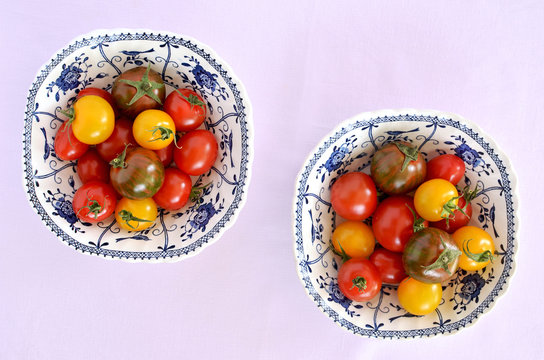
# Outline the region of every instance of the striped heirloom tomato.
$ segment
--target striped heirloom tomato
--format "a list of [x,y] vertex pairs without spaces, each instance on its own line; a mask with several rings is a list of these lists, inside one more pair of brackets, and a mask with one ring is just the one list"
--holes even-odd
[[164,166],[154,151],[138,147],[128,147],[116,158],[111,163],[110,177],[112,185],[119,194],[129,199],[142,199],[149,198],[155,195],[161,187],[164,180],[165,173]]
[[403,141],[397,141],[386,145],[375,153],[371,162],[371,175],[377,187],[385,193],[391,195],[407,193],[417,188],[424,180],[426,176],[426,163],[422,155],[414,145]]

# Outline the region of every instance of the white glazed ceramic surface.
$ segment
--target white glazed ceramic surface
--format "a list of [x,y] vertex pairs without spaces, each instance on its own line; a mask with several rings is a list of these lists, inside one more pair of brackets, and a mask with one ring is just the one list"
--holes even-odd
[[[322,311],[338,324],[354,333],[371,337],[394,338],[420,337],[454,332],[472,323],[483,313],[489,310],[506,288],[513,273],[518,222],[517,213],[516,178],[508,160],[494,141],[474,124],[457,115],[434,111],[409,110],[381,111],[361,114],[342,123],[321,141],[305,162],[296,182],[293,225],[297,271],[308,294]],[[418,147],[428,160],[445,153],[456,154],[464,160],[467,174],[457,187],[469,185],[473,188],[477,185],[480,191],[472,202],[473,214],[470,224],[485,229],[494,239],[497,252],[492,264],[477,272],[469,272],[459,269],[449,281],[443,283],[443,299],[437,310],[427,316],[413,316],[400,307],[396,293],[397,286],[384,285],[379,295],[369,302],[351,302],[339,290],[336,278],[341,261],[329,248],[332,231],[340,220],[330,206],[330,181],[349,171],[360,171],[370,173],[370,162],[375,151],[385,144],[395,140],[409,141]]]
[[[251,106],[243,85],[225,62],[218,57],[212,49],[189,37],[165,32],[120,29],[98,31],[79,37],[60,50],[39,72],[30,88],[26,110],[23,140],[23,153],[24,183],[30,202],[45,224],[64,242],[82,252],[126,260],[162,261],[176,261],[195,254],[218,239],[235,221],[245,201],[249,184],[253,151],[253,138]],[[120,229],[113,216],[97,224],[81,223],[74,214],[71,202],[80,182],[75,170],[75,162],[61,161],[54,152],[54,136],[65,117],[59,111],[69,107],[80,90],[87,87],[97,87],[110,90],[113,82],[125,69],[149,65],[163,76],[167,94],[177,87],[194,89],[205,99],[209,108],[208,117],[202,127],[214,133],[219,145],[219,154],[214,166],[208,173],[193,179],[195,185],[211,184],[197,203],[190,203],[178,211],[160,211],[155,223],[145,231],[131,232]]]

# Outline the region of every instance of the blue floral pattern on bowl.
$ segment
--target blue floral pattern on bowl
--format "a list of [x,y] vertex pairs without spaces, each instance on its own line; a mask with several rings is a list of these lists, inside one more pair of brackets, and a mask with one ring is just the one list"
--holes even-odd
[[[297,179],[293,213],[294,248],[299,276],[309,296],[323,312],[341,326],[359,335],[382,338],[404,338],[430,336],[455,332],[472,323],[483,313],[487,311],[504,291],[513,272],[517,225],[517,208],[516,179],[507,158],[493,141],[475,125],[457,115],[432,111],[388,111],[361,114],[342,123],[320,142],[307,159]],[[371,160],[375,151],[384,145],[395,140],[403,140],[415,144],[428,160],[443,153],[455,154],[464,160],[467,169],[465,178],[459,185],[479,186],[479,191],[472,203],[475,210],[470,224],[483,228],[494,237],[497,249],[495,262],[477,272],[469,272],[459,269],[448,282],[443,283],[443,299],[436,311],[423,317],[409,314],[399,304],[396,295],[396,285],[384,285],[377,297],[365,303],[352,302],[339,292],[336,277],[341,261],[329,248],[332,231],[343,220],[337,217],[330,204],[330,185],[341,175],[349,171],[362,171],[369,174]]]
[[[23,144],[24,160],[24,181],[29,200],[46,225],[63,241],[81,252],[125,260],[176,261],[195,254],[218,239],[234,222],[245,201],[251,173],[253,132],[251,107],[245,89],[227,64],[208,47],[188,37],[170,33],[138,30],[114,31],[103,30],[79,37],[61,50],[39,72],[30,88],[25,116]],[[167,94],[176,87],[194,89],[205,99],[210,111],[203,127],[215,134],[221,151],[215,164],[207,174],[192,179],[196,186],[210,183],[197,203],[191,203],[176,212],[160,211],[157,220],[150,228],[137,232],[128,232],[119,228],[113,216],[97,224],[83,223],[74,214],[71,201],[80,182],[75,172],[75,162],[61,161],[54,152],[54,139],[57,130],[65,118],[60,112],[73,104],[79,91],[89,86],[110,90],[114,81],[123,71],[136,66],[147,66],[147,63],[160,73],[167,86]]]

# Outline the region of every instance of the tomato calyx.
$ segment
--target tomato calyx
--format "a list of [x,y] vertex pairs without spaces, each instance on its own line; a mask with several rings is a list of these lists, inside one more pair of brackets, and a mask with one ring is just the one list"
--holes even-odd
[[441,242],[444,249],[436,260],[431,264],[427,266],[423,267],[423,269],[428,270],[433,270],[442,268],[448,275],[452,275],[450,270],[448,266],[456,260],[462,253],[462,252],[457,249],[447,247],[442,237],[440,237]]
[[[124,221],[127,226],[133,229],[135,229],[139,226],[141,222],[152,222],[152,221],[136,217],[129,211],[124,209],[120,211],[119,210],[118,216]],[[138,223],[136,227],[130,224],[130,221],[135,221]]]
[[412,214],[414,219],[413,224],[413,232],[415,233],[425,228],[425,219],[422,219],[424,218],[418,216],[414,209],[413,209],[407,204],[405,204],[408,208]]
[[211,182],[201,186],[192,187],[190,195],[190,200],[193,202],[195,202],[199,200],[202,195],[203,191],[210,185],[211,185]]
[[363,293],[366,290],[367,286],[367,281],[364,277],[360,276],[356,276],[352,281],[353,286],[349,289],[357,288],[359,292],[359,293]]
[[164,88],[164,84],[159,83],[149,80],[149,73],[151,65],[149,63],[147,68],[141,79],[137,81],[135,80],[121,79],[119,81],[127,84],[134,87],[136,89],[136,93],[127,105],[129,106],[132,105],[141,98],[146,95],[155,100],[158,104],[162,105],[162,101],[160,99],[152,90]]
[[401,168],[401,172],[405,170],[411,161],[417,161],[419,153],[419,152],[416,147],[411,147],[399,142],[394,143],[397,147],[404,155],[405,156],[404,161]]
[[340,242],[338,242],[338,244],[340,248],[341,252],[337,251],[333,244],[332,240],[330,240],[329,243],[329,247],[333,253],[341,257],[343,263],[351,259],[352,258],[348,255],[347,254],[343,248]]
[[125,160],[126,158],[126,154],[127,148],[132,144],[126,144],[124,150],[116,157],[112,160],[111,160],[109,164],[114,168],[126,168],[127,166],[127,164]]
[[162,126],[156,126],[147,131],[152,132],[152,136],[155,136],[155,134],[158,130],[160,132],[160,136],[148,141],[149,142],[151,142],[159,140],[166,140],[173,136],[174,132],[170,129],[166,127]]
[[69,129],[75,119],[75,111],[73,107],[71,107],[67,110],[64,110],[60,109],[59,112],[67,117],[68,117],[68,119],[62,131],[64,131],[62,132],[68,131],[68,140],[71,147],[72,145]]
[[190,93],[188,97],[183,95],[179,90],[179,89],[174,90],[185,100],[190,104],[191,108],[192,111],[195,105],[201,107],[204,112],[205,112],[205,103],[199,99],[196,95]]
[[88,193],[87,195],[87,205],[84,206],[80,208],[76,214],[76,216],[79,216],[79,213],[84,209],[89,209],[88,214],[93,214],[96,220],[97,218],[98,220],[98,214],[103,211],[103,206],[96,200],[92,200],[88,197]]
[[454,211],[457,210],[467,217],[469,216],[465,213],[466,207],[467,207],[469,202],[468,201],[466,202],[464,207],[460,208],[454,201],[464,196],[463,194],[461,195],[456,197],[452,197],[449,201],[444,204],[440,215],[441,217],[442,218],[446,220],[446,226],[449,226],[449,219],[454,217]]
[[489,250],[479,253],[474,253],[469,250],[469,242],[473,239],[468,239],[463,242],[463,251],[466,256],[470,259],[476,262],[489,262],[487,261],[493,262],[494,258],[494,257],[491,251]]
[[[466,201],[466,203],[467,204],[475,198],[478,194],[479,190],[480,190],[478,186],[477,186],[472,190],[470,190],[470,188],[468,185],[464,187],[462,191],[463,196]],[[464,209],[466,209],[466,207],[467,205],[465,205]]]

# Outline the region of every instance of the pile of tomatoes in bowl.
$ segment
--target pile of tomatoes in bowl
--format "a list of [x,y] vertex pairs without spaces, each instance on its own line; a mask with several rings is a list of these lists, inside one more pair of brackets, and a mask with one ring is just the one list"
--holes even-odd
[[168,210],[179,210],[191,200],[195,201],[206,186],[193,186],[192,177],[207,173],[217,159],[218,145],[213,133],[201,127],[207,116],[207,106],[201,96],[191,89],[176,89],[166,96],[165,85],[160,74],[149,67],[140,66],[125,71],[116,78],[110,92],[99,88],[87,87],[79,92],[73,106],[61,112],[68,118],[57,131],[54,142],[55,152],[60,159],[67,161],[77,161],[76,172],[82,184],[75,193],[72,205],[75,214],[82,222],[95,223],[114,215],[118,224],[127,231],[139,231],[147,228],[153,224],[158,214],[158,207]]
[[385,145],[373,155],[369,176],[362,172],[348,172],[337,178],[331,186],[331,204],[337,215],[346,220],[338,224],[332,233],[331,248],[343,260],[338,272],[338,287],[347,298],[359,302],[373,299],[380,291],[382,284],[398,284],[397,293],[399,304],[409,313],[416,315],[425,315],[435,311],[442,299],[442,284],[450,279],[459,268],[468,271],[476,271],[485,267],[492,261],[495,249],[492,237],[484,230],[468,224],[472,215],[471,201],[480,189],[460,188],[456,187],[465,174],[465,166],[462,159],[452,154],[439,155],[427,162],[415,146],[405,141],[395,141]]

